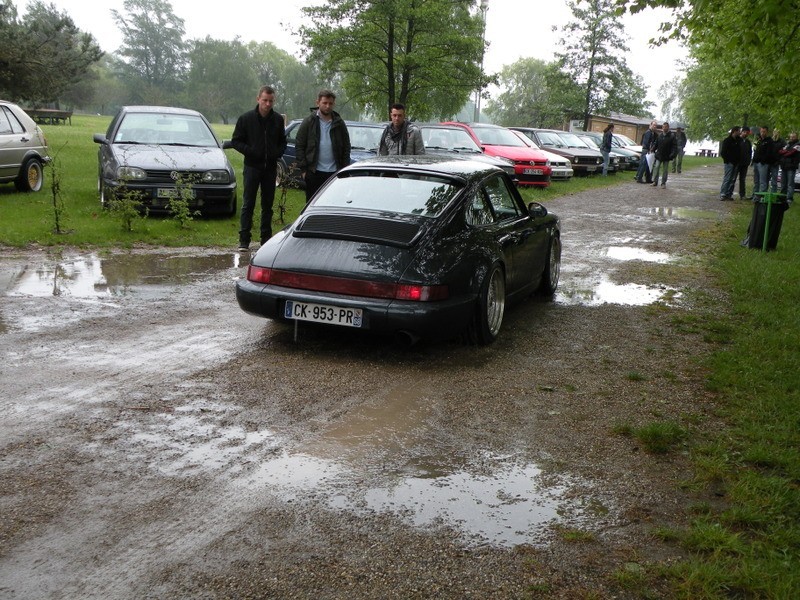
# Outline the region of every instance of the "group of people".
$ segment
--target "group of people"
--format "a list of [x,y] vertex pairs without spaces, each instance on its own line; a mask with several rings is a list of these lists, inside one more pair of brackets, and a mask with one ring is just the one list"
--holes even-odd
[[[783,140],[778,129],[773,130],[771,134],[767,126],[760,127],[758,134],[752,143],[748,139],[752,130],[747,126],[735,126],[730,129],[728,136],[720,143],[720,156],[724,163],[724,171],[719,200],[733,200],[734,188],[738,177],[740,199],[757,199],[757,195],[769,192],[778,193],[778,175],[781,174],[781,184],[780,193],[790,205],[793,201],[796,174],[800,161],[800,143],[797,132],[791,132],[788,140]],[[746,182],[748,167],[753,164],[753,195],[746,197]]]
[[[671,131],[669,123],[664,121],[659,132],[657,121],[652,121],[648,129],[641,137],[642,152],[639,166],[635,179],[639,183],[645,183],[657,187],[661,176],[661,187],[666,187],[671,162],[672,164],[671,173],[681,173],[683,158],[687,139],[682,127],[678,127],[676,132]],[[649,158],[652,154],[652,167]]]
[[[254,211],[259,188],[261,193],[260,243],[264,244],[272,235],[272,221],[278,162],[284,154],[287,144],[284,117],[273,110],[276,91],[270,86],[262,86],[258,93],[256,107],[238,117],[231,140],[231,146],[244,156],[242,201],[239,236],[239,251],[249,251]],[[305,184],[306,203],[310,200],[319,188],[337,171],[350,164],[351,145],[346,123],[334,109],[336,96],[331,90],[320,90],[315,107],[299,126],[295,143],[297,168]],[[390,122],[382,134],[379,149],[380,155],[403,154],[424,154],[421,130],[405,119],[405,107],[397,102],[390,109]]]

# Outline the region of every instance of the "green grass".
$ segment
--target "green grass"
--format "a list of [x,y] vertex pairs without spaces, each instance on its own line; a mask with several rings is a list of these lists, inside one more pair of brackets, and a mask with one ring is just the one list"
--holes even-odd
[[[152,216],[136,222],[133,232],[124,231],[122,224],[111,212],[101,209],[97,188],[97,146],[91,138],[94,133],[106,132],[111,117],[77,116],[72,119],[73,125],[43,125],[55,166],[45,169],[45,186],[41,192],[29,194],[17,193],[12,185],[0,185],[0,244],[19,247],[34,244],[45,246],[70,245],[74,246],[129,247],[136,245],[182,246],[235,246],[238,241],[238,215],[224,218],[195,218],[183,229],[178,221],[162,216]],[[56,235],[52,195],[50,187],[53,167],[61,174],[61,195],[65,208],[64,229],[66,233]],[[286,222],[292,222],[306,202],[303,191],[287,190],[287,209]],[[242,171],[242,156],[234,150],[226,150],[238,177]],[[230,138],[233,125],[213,125],[219,138]],[[277,204],[282,193],[279,189],[276,194],[276,228],[280,225],[277,221]],[[241,203],[241,183],[238,191],[240,208]],[[259,207],[254,221],[258,222]]]

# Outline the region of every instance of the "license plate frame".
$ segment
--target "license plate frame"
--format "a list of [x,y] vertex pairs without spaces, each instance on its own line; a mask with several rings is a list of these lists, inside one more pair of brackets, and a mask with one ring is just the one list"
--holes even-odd
[[543,175],[543,169],[537,168],[526,168],[524,169],[523,170],[523,174],[526,175]]
[[310,302],[287,300],[284,305],[283,317],[287,319],[359,328],[364,327],[363,308],[350,308]]
[[[156,198],[158,199],[165,200],[178,198],[180,195],[180,191],[176,188],[156,188]],[[189,189],[184,192],[188,197],[190,199],[194,199],[196,195],[194,189]]]

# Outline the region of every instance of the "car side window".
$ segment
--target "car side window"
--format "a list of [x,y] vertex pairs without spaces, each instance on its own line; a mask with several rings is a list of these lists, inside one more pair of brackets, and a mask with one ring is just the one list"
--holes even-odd
[[517,217],[520,213],[519,209],[512,193],[509,189],[504,179],[498,175],[493,176],[484,183],[484,189],[494,212],[499,220]]
[[467,203],[465,218],[467,224],[471,226],[478,227],[490,224],[494,222],[494,217],[491,209],[485,197],[483,190],[478,189],[473,193],[471,201]]
[[0,134],[8,134],[12,133],[12,127],[9,115],[5,107],[0,107]]

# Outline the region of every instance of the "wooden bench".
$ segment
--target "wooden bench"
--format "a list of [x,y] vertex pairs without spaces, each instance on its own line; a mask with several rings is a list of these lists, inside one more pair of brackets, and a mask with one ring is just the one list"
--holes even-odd
[[71,126],[71,118],[73,111],[69,111],[54,109],[25,109],[25,112],[36,122],[40,124],[52,124],[50,125],[66,124],[68,121]]

